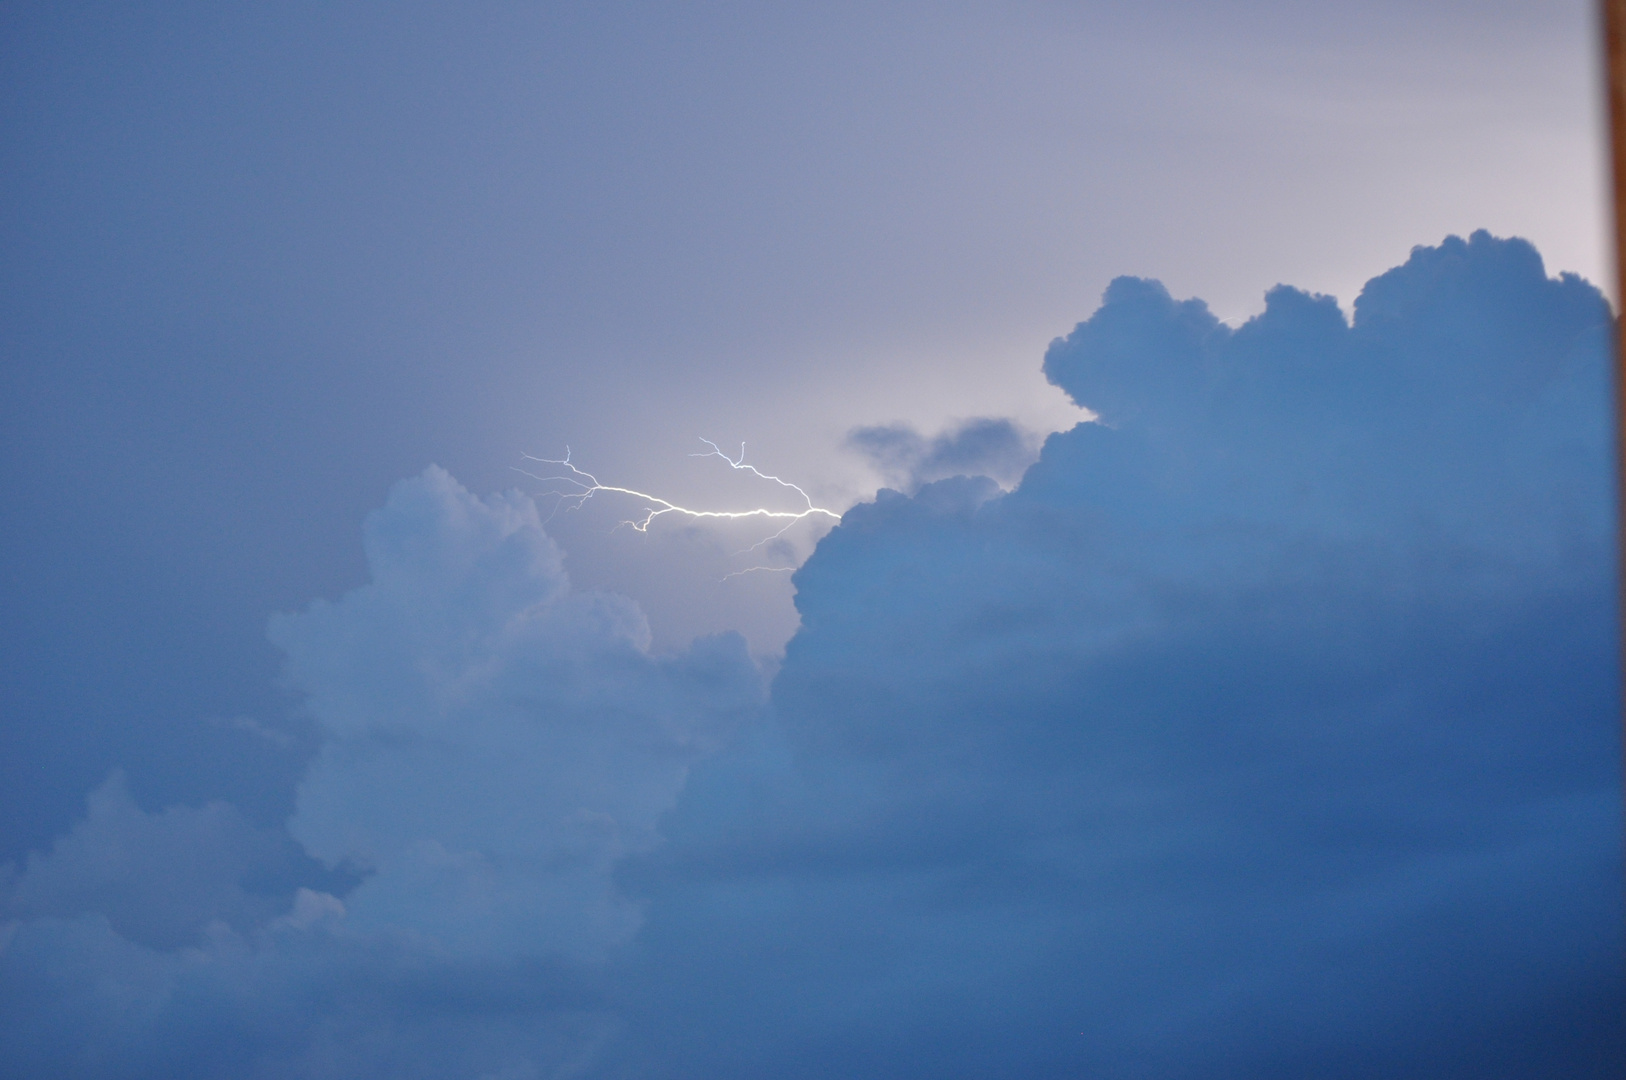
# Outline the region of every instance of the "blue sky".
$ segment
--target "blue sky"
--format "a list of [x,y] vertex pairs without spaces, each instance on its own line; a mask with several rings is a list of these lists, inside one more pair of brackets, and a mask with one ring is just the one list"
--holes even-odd
[[[1616,609],[1598,107],[1587,4],[1158,5],[566,6],[2,7],[4,558],[0,703],[0,1073],[23,1076],[1613,1076],[1625,1060]],[[795,494],[706,456],[706,437],[846,517],[765,528],[669,516],[638,532],[639,499],[602,490],[577,506],[514,467],[565,454],[600,480],[700,508],[801,507]]]

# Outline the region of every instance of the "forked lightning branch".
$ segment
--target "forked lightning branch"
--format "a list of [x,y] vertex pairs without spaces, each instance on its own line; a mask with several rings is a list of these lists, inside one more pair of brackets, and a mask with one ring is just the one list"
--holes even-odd
[[[812,517],[822,517],[834,522],[842,516],[837,512],[815,505],[806,491],[798,485],[777,476],[765,473],[745,462],[745,447],[742,442],[738,457],[730,457],[711,441],[700,438],[709,450],[688,456],[721,459],[731,467],[794,492],[805,506],[799,510],[778,510],[762,506],[739,510],[710,510],[687,507],[652,494],[625,487],[601,483],[597,477],[573,464],[568,445],[564,459],[551,459],[522,454],[525,462],[556,467],[550,474],[515,465],[515,471],[552,486],[540,493],[557,497],[554,513],[563,505],[576,510],[600,492],[623,495],[644,502],[640,517],[623,520],[620,524],[645,533],[657,518],[670,515],[698,520],[739,521],[759,519],[768,524],[778,524],[777,530],[758,541],[741,554],[757,550],[782,536],[799,522]],[[728,578],[758,570],[783,571],[793,568],[763,566],[733,572]]]

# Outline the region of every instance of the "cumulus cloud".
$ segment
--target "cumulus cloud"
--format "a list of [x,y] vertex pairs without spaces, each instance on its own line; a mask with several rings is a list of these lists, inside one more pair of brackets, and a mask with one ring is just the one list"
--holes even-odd
[[427,1080],[456,1077],[576,1075],[617,1027],[591,974],[559,962],[493,964],[464,960],[404,939],[347,932],[337,899],[309,891],[301,893],[288,914],[244,935],[218,923],[199,944],[174,951],[153,950],[124,938],[100,915],[32,919],[12,926],[0,963],[0,1076],[24,1077],[400,1077]]
[[[50,853],[13,874],[0,970],[9,1016],[32,1018],[0,1031],[0,1075],[553,1076],[581,1067],[613,1028],[596,970],[637,931],[641,913],[613,878],[620,861],[657,845],[659,816],[674,803],[690,764],[762,706],[761,678],[737,635],[703,640],[675,658],[651,657],[643,614],[624,597],[573,590],[531,501],[518,493],[477,499],[438,468],[398,485],[365,526],[369,584],[272,621],[271,637],[287,655],[287,680],[323,733],[323,747],[302,783],[287,834],[253,831],[224,803],[145,814],[129,800],[117,775],[91,797],[87,818]],[[269,897],[252,889],[289,850],[326,877],[327,889],[289,883]]]
[[[1615,583],[1607,381],[1610,312],[1597,290],[1573,277],[1549,278],[1530,245],[1480,234],[1424,249],[1366,287],[1348,323],[1332,300],[1278,287],[1261,315],[1234,331],[1151,280],[1118,279],[1092,316],[1048,349],[1045,372],[1100,420],[1051,436],[1014,491],[986,464],[1021,440],[994,421],[933,439],[892,428],[854,436],[902,479],[844,517],[795,577],[802,621],[767,700],[738,638],[706,639],[676,658],[651,655],[645,621],[628,600],[574,589],[527,498],[476,498],[438,469],[401,483],[365,527],[370,583],[272,622],[289,680],[324,737],[284,836],[248,827],[224,804],[144,812],[110,779],[74,832],[0,881],[0,1075],[133,1076],[681,1077],[1607,1077],[1626,1064]],[[298,841],[303,869],[263,875]]]
[[288,675],[329,737],[302,785],[290,830],[314,855],[334,864],[353,859],[374,871],[348,899],[351,924],[412,929],[468,953],[594,956],[628,939],[638,925],[637,908],[614,888],[611,872],[619,859],[654,846],[658,819],[675,801],[690,765],[759,705],[760,680],[739,636],[705,639],[674,660],[650,657],[648,625],[634,603],[612,594],[573,592],[530,498],[514,493],[481,501],[439,469],[397,487],[365,529],[371,583],[343,597],[273,621],[270,636],[289,655]]
[[[953,479],[854,508],[795,577],[803,623],[773,687],[775,722],[752,749],[702,766],[640,879],[656,898],[645,940],[674,997],[685,984],[728,987],[681,1016],[725,1025],[669,1074],[748,1075],[798,1061],[794,1076],[1608,1076],[1624,1063],[1617,672],[1606,362],[1611,315],[1597,290],[1573,277],[1548,278],[1530,245],[1479,234],[1425,249],[1367,286],[1348,324],[1330,299],[1278,287],[1260,316],[1234,331],[1151,280],[1114,281],[1096,314],[1049,348],[1046,373],[1101,420],[1052,436],[1017,490],[1002,496]],[[642,1016],[643,1068],[670,1056],[671,1028]],[[776,956],[771,973],[746,958]]]
[[129,796],[122,773],[115,772],[88,797],[86,817],[47,854],[32,855],[9,889],[3,910],[13,918],[73,918],[97,912],[124,938],[159,950],[195,943],[210,926],[220,923],[242,931],[286,912],[301,882],[334,888],[349,884],[345,873],[325,874],[280,830],[253,828],[232,805],[215,801],[198,808],[174,806],[154,814],[143,813]]
[[911,492],[928,483],[956,476],[986,476],[1007,487],[1015,483],[1038,455],[1039,436],[1008,419],[983,417],[964,421],[928,438],[907,424],[857,427],[848,433],[846,444],[866,457],[891,487]]

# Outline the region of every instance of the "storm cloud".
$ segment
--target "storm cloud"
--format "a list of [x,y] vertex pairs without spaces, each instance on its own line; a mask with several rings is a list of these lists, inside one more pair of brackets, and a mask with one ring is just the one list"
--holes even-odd
[[[1015,492],[954,478],[852,509],[795,577],[803,624],[776,679],[767,745],[707,763],[692,780],[646,875],[655,903],[646,937],[669,1002],[691,985],[722,989],[678,1015],[708,1033],[704,1045],[646,1015],[644,1070],[663,1075],[1260,1077],[1279,1076],[1606,1076],[1622,1065],[1619,740],[1606,368],[1610,313],[1595,288],[1571,276],[1549,279],[1530,245],[1481,233],[1425,249],[1367,286],[1348,325],[1333,300],[1278,287],[1261,315],[1235,331],[1151,280],[1117,279],[1096,314],[1048,349],[1045,372],[1101,420],[1052,437]],[[663,1074],[673,1038],[691,1055]]]
[[476,498],[440,469],[401,483],[365,527],[370,583],[272,622],[291,685],[323,740],[284,832],[250,828],[221,803],[143,813],[109,780],[75,831],[7,877],[0,1073],[73,1076],[1340,1077],[1614,1076],[1626,1062],[1616,608],[1607,370],[1612,315],[1596,288],[1570,275],[1550,279],[1532,246],[1479,233],[1422,249],[1365,287],[1348,322],[1333,300],[1278,286],[1261,314],[1235,330],[1149,279],[1114,280],[1096,313],[1048,348],[1045,375],[1100,419],[1051,436],[1013,491],[950,462],[970,427],[939,444],[904,428],[854,435],[906,480],[848,512],[794,577],[802,623],[767,694],[738,637],[705,638],[674,657],[652,654],[643,617],[630,600],[574,588],[529,498]]

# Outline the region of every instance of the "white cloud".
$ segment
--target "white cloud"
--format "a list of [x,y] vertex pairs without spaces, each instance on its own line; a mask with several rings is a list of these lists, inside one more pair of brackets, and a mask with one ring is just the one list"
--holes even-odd
[[433,467],[418,478],[399,484],[365,528],[371,582],[338,600],[273,620],[271,637],[289,656],[288,676],[330,738],[302,784],[290,830],[311,852],[331,863],[354,859],[374,871],[347,900],[350,926],[421,932],[459,955],[536,955],[558,952],[589,958],[629,939],[638,924],[638,907],[618,892],[611,875],[619,859],[654,847],[658,817],[674,803],[691,763],[760,704],[761,680],[738,637],[708,638],[673,660],[650,657],[648,627],[636,606],[621,596],[573,592],[531,500],[516,493],[479,500]]
[[602,1000],[600,963],[637,930],[640,910],[615,884],[618,863],[659,843],[658,822],[683,787],[690,764],[763,706],[762,679],[737,635],[700,640],[678,657],[651,657],[642,613],[624,597],[573,591],[530,500],[514,493],[479,500],[434,467],[398,485],[365,528],[371,582],[337,599],[273,620],[272,639],[288,653],[287,683],[301,692],[326,741],[302,784],[290,829],[307,850],[336,866],[365,865],[366,878],[342,897],[305,883],[285,865],[302,854],[283,832],[252,829],[226,804],[143,813],[115,775],[91,797],[86,818],[48,854],[8,872],[0,957],[0,1076],[543,1077],[578,1075],[618,1025]]

